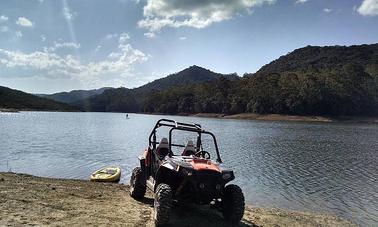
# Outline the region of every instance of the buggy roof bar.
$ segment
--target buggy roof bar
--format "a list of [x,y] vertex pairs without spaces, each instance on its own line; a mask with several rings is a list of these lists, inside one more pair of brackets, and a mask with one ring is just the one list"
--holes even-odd
[[180,145],[172,144],[172,131],[175,130],[187,131],[196,132],[198,133],[200,138],[201,138],[201,134],[207,134],[211,136],[213,138],[215,146],[217,156],[217,160],[220,164],[222,162],[220,156],[216,139],[213,133],[203,130],[200,124],[192,124],[180,122],[174,121],[176,120],[166,119],[162,119],[158,120],[153,129],[149,137],[149,146],[156,150],[156,145],[160,143],[156,140],[156,132],[159,127],[163,126],[170,127],[169,134],[169,151],[172,156],[173,154],[170,147],[175,146],[181,147]]
[[166,119],[160,119],[156,124],[154,129],[156,129],[160,127],[161,126],[173,127],[177,128],[181,127],[194,129],[199,130],[201,131],[202,129],[200,124],[191,124],[180,122],[174,121],[176,120]]

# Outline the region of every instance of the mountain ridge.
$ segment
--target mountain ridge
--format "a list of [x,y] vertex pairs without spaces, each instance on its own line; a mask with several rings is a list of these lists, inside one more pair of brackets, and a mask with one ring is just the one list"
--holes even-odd
[[53,100],[41,97],[6,87],[0,86],[0,108],[10,109],[23,110],[44,110],[48,111],[52,110],[59,111],[77,111],[77,109],[67,104],[63,103],[57,102]]
[[199,83],[216,80],[221,77],[225,77],[231,80],[237,80],[241,78],[234,73],[228,74],[223,74],[214,72],[208,69],[195,65],[193,65],[180,71],[155,80],[153,81],[138,87],[130,89],[121,87],[117,88],[109,87],[105,87],[97,89],[85,90],[74,90],[66,92],[61,92],[50,94],[35,94],[38,96],[51,99],[59,102],[63,102],[69,104],[74,104],[97,95],[101,95],[104,91],[114,89],[120,89],[131,90],[137,94],[142,94],[154,90],[162,90],[170,88],[174,86],[179,86],[183,85]]
[[67,103],[71,103],[84,99],[88,98],[94,95],[102,94],[105,90],[109,89],[113,89],[110,87],[103,87],[98,89],[82,90],[84,89],[77,90],[73,90],[66,92],[59,92],[51,94],[34,94],[37,96],[54,100],[60,102]]

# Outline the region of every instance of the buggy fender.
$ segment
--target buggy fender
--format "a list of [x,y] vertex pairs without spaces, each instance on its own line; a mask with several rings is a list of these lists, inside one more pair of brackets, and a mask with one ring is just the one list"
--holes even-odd
[[165,162],[167,163],[163,163],[158,169],[156,173],[155,183],[154,187],[154,191],[155,191],[157,186],[161,183],[166,183],[170,185],[170,180],[171,180],[169,176],[172,174],[174,174],[178,171],[171,163]]

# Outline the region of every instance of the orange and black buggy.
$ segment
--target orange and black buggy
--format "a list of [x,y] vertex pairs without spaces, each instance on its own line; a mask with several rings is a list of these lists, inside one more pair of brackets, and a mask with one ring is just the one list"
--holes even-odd
[[[182,203],[195,203],[201,205],[208,205],[221,211],[225,220],[231,224],[238,224],[243,217],[245,205],[244,198],[242,191],[237,185],[231,184],[227,184],[235,178],[232,170],[225,169],[222,165],[222,161],[220,157],[216,139],[213,133],[203,130],[199,124],[191,124],[178,122],[168,119],[161,119],[156,124],[149,137],[149,145],[142,156],[139,157],[140,163],[140,167],[136,167],[133,171],[130,181],[130,193],[133,198],[138,199],[143,198],[148,187],[154,194],[154,221],[157,226],[166,224],[169,220],[172,203],[176,201]],[[173,143],[172,136],[175,131],[183,131],[187,134],[195,135],[196,143],[191,140],[187,141],[186,145],[181,145],[177,143]],[[211,161],[211,151],[203,149],[204,145],[205,140],[212,143],[213,153],[217,158]],[[163,128],[168,131],[168,138],[164,137],[157,139],[157,133]],[[179,152],[172,152],[175,148]],[[203,137],[207,137],[204,141]]]

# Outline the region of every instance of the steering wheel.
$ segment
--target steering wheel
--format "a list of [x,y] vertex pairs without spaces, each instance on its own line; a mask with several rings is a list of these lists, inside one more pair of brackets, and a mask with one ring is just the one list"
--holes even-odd
[[195,156],[200,157],[201,156],[206,159],[210,159],[210,153],[206,151],[202,150],[204,151],[199,151],[195,153]]

